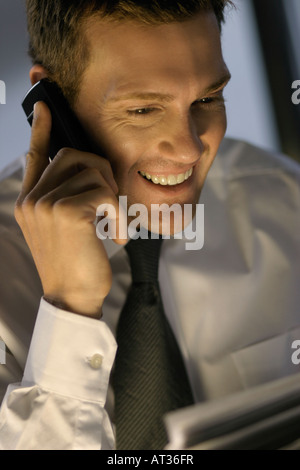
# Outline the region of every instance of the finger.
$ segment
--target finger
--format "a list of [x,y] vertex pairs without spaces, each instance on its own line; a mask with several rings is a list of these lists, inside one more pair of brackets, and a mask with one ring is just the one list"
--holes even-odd
[[42,196],[53,190],[76,175],[79,175],[87,169],[93,169],[101,173],[107,186],[108,184],[116,195],[118,191],[118,187],[114,179],[112,170],[109,161],[97,155],[83,152],[69,148],[63,148],[58,153],[55,158],[47,168],[41,178],[35,189],[36,196]]
[[[84,159],[82,165],[78,165],[78,169],[83,168],[96,168],[100,170],[104,178],[115,194],[119,193],[119,189],[116,181],[114,177],[113,171],[110,163],[107,159],[95,154],[85,153]],[[77,157],[82,158],[79,152]]]
[[34,107],[34,116],[32,124],[32,131],[29,151],[26,157],[26,166],[21,193],[23,198],[35,187],[45,169],[49,163],[49,149],[51,126],[51,113],[47,106],[44,102],[37,102]]
[[[56,218],[62,220],[65,224],[73,223],[80,220],[85,223],[88,222],[93,224],[95,220],[98,206],[105,201],[105,204],[111,208],[115,212],[117,217],[118,211],[118,201],[111,188],[102,186],[97,188],[91,189],[72,196],[61,198],[53,204],[52,209]],[[43,200],[47,200],[47,196],[39,201],[39,205]]]
[[58,194],[57,189],[50,193],[39,201],[39,207],[44,212],[39,214],[39,220],[44,215],[49,220],[47,214],[48,210],[53,211],[56,218],[64,221],[69,227],[77,220],[90,223],[100,239],[98,228],[100,227],[99,220],[96,229],[94,225],[96,218],[107,213],[105,224],[107,221],[111,228],[110,234],[109,238],[113,239],[117,244],[123,244],[127,242],[127,215],[113,192],[109,186],[99,186],[99,187],[87,190],[73,195],[69,195],[55,200]]
[[57,201],[64,198],[74,196],[93,189],[102,188],[111,188],[105,180],[101,172],[94,168],[86,168],[86,169],[75,175],[52,190],[51,191],[47,191],[45,195],[40,198],[36,195],[37,189],[35,189],[30,193],[34,200],[39,200],[40,202],[44,202],[49,205],[53,205]]

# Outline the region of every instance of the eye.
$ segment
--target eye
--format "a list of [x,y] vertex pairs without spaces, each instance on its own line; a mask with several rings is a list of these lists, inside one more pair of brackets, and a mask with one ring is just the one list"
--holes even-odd
[[127,110],[127,113],[131,116],[144,116],[149,114],[155,111],[155,108],[150,108],[152,107],[146,108],[146,107],[144,108],[140,108],[129,110]]
[[215,100],[212,98],[205,98],[198,100],[194,103],[197,104],[209,104],[213,102]]
[[219,108],[220,106],[224,107],[225,100],[223,95],[223,91],[220,92],[210,97],[200,98],[202,99],[197,100],[193,103],[192,104],[193,107],[199,106],[203,108],[204,109],[209,109],[213,107]]

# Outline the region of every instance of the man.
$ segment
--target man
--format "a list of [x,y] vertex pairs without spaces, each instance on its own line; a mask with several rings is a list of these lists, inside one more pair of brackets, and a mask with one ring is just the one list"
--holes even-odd
[[[166,7],[165,2],[72,2],[71,7],[58,0],[50,2],[27,0],[27,7],[34,65],[30,72],[32,84],[46,77],[55,80],[60,86],[91,140],[104,153],[94,154],[63,148],[49,165],[48,156],[51,116],[44,102],[36,104],[31,140],[22,187],[17,201],[15,214],[29,248],[28,253],[19,231],[12,244],[12,233],[3,233],[3,255],[9,257],[8,267],[22,261],[27,268],[14,283],[19,294],[6,292],[1,313],[4,328],[1,334],[8,348],[3,385],[20,380],[34,323],[35,328],[21,384],[10,385],[2,405],[0,442],[3,448],[28,449],[109,449],[114,447],[114,404],[109,379],[116,352],[115,330],[131,282],[128,258],[121,237],[104,245],[97,237],[94,224],[97,206],[108,203],[118,211],[118,196],[127,196],[129,206],[139,203],[150,209],[153,204],[191,204],[194,212],[207,175],[225,134],[226,120],[223,91],[231,76],[222,57],[220,30],[226,1],[177,1]],[[212,213],[206,223],[210,238],[207,250],[186,252],[184,239],[164,240],[159,276],[165,312],[180,347],[195,401],[211,399],[297,371],[290,360],[292,339],[300,335],[299,296],[295,281],[298,267],[290,264],[300,247],[291,224],[298,224],[295,214],[299,207],[299,169],[297,165],[240,144],[226,141],[213,169],[211,182],[203,201]],[[284,195],[283,208],[284,221],[277,221],[278,206],[269,205],[279,187]],[[16,189],[17,169],[13,177],[4,181],[10,190]],[[35,324],[36,304],[42,295],[40,310]],[[212,225],[218,220],[223,232]]]

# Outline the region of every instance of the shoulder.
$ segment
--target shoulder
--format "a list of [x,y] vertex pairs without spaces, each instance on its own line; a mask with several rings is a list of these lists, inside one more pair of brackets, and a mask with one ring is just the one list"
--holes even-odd
[[37,311],[42,291],[41,284],[30,252],[14,216],[14,205],[21,189],[25,163],[25,157],[20,157],[5,168],[0,173],[0,257],[1,261],[0,280],[0,317],[1,335],[9,349],[15,357],[19,365],[24,366]]
[[0,227],[11,227],[17,225],[14,219],[14,206],[21,189],[25,166],[25,155],[18,158],[5,167],[0,173]]
[[258,148],[250,144],[226,138],[222,145],[204,186],[200,201],[205,207],[205,241],[201,256],[201,261],[206,256],[209,265],[214,259],[218,270],[222,259],[226,270],[232,265],[234,260],[237,265],[246,267],[246,272],[251,271],[257,265],[270,266],[269,270],[274,270],[283,265],[294,268],[294,278],[297,279],[296,273],[300,251],[299,235],[300,231],[300,165],[288,157],[277,153]]
[[282,224],[287,222],[288,215],[294,226],[298,224],[298,220],[300,209],[300,164],[288,157],[282,154],[262,149],[248,143],[225,138],[216,157],[205,184],[202,196],[202,201],[208,203],[211,208],[214,202],[220,202],[223,206],[223,210],[228,210],[236,216],[239,211],[239,219],[245,218],[246,214],[251,214],[252,222],[256,215],[267,218],[272,215],[274,219],[280,214]]
[[225,138],[220,147],[214,163],[211,170],[209,177],[218,177],[233,178],[242,176],[263,174],[282,173],[289,174],[299,181],[300,177],[300,164],[289,157],[278,152],[273,151],[261,148],[247,142],[229,138]]

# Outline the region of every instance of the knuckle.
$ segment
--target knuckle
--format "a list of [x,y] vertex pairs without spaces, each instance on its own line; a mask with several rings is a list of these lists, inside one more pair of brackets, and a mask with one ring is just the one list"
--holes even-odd
[[34,151],[31,149],[27,152],[26,157],[26,163],[30,162],[31,160],[34,156]]
[[110,163],[107,159],[103,158],[101,160],[101,164],[106,168],[110,170],[111,170],[111,165]]
[[112,168],[110,163],[107,159],[103,159],[103,162],[102,163],[105,170],[112,174],[113,174]]
[[60,217],[66,218],[69,214],[70,216],[70,207],[69,198],[62,198],[58,200],[53,204],[53,210],[55,214],[56,215]]
[[16,220],[18,223],[22,222],[23,218],[22,206],[21,203],[18,199],[15,204],[14,209],[14,216]]
[[28,168],[32,163],[35,159],[36,153],[33,148],[31,148],[26,155],[25,168],[26,171]]
[[82,211],[82,208],[78,207],[76,204],[74,205],[69,197],[65,197],[56,201],[53,205],[52,208],[53,217],[57,224],[62,228],[66,228],[69,230],[71,223],[75,222]]
[[39,215],[39,216],[44,214],[48,216],[52,206],[51,203],[51,201],[46,196],[41,198],[35,203],[35,207],[34,208],[37,215]]
[[103,182],[103,179],[99,170],[95,168],[88,168],[84,170],[84,172],[88,179],[92,180],[92,181],[97,183],[100,184]]
[[15,204],[14,209],[14,215],[16,220],[19,224],[23,222],[25,218],[33,212],[35,203],[34,198],[33,200],[32,196],[27,195],[24,199],[21,194],[20,194]]
[[28,213],[33,211],[35,206],[36,201],[35,200],[32,195],[29,194],[23,199],[21,207],[22,207],[22,212],[24,213]]
[[105,200],[106,203],[110,203],[112,205],[116,205],[117,202],[114,194],[110,187],[103,187],[100,189],[101,197],[104,201]]
[[70,159],[74,154],[74,149],[68,148],[69,147],[64,147],[60,149],[56,155],[56,161],[60,160],[61,159]]

